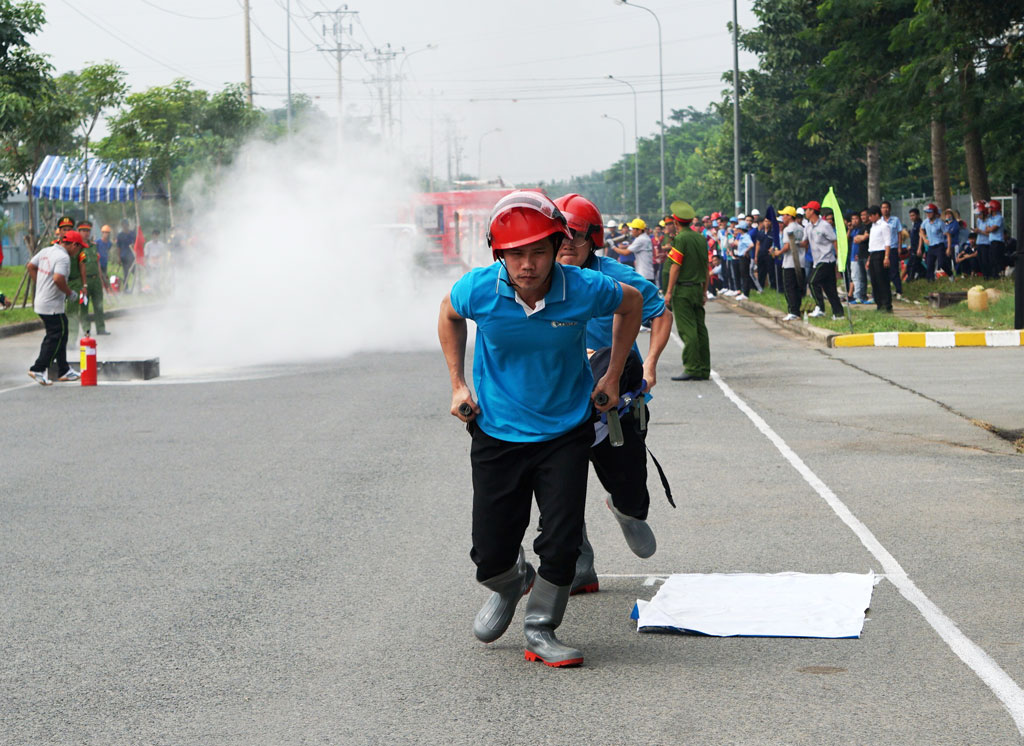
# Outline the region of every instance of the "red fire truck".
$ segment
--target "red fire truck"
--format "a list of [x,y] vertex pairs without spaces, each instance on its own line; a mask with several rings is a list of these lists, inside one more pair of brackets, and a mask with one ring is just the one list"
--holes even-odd
[[414,202],[414,221],[423,239],[424,247],[418,258],[422,266],[432,269],[451,267],[462,270],[490,264],[493,259],[486,243],[487,223],[491,209],[500,198],[514,190],[505,188],[425,193],[416,195]]

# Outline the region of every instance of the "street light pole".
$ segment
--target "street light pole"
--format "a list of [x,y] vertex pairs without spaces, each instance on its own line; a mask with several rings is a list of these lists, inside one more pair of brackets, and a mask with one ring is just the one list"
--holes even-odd
[[734,186],[735,214],[740,214],[742,206],[740,187],[740,128],[739,105],[739,79],[738,56],[738,25],[737,0],[733,0],[733,29],[734,63],[733,71],[734,87]]
[[482,134],[478,140],[478,179],[483,181],[482,158],[482,144],[485,137],[490,134],[501,132],[502,128],[495,128]]
[[622,150],[623,154],[622,163],[622,188],[620,208],[624,214],[625,212],[626,170],[626,128],[624,123],[620,120],[607,114],[603,114],[602,117],[618,123],[622,128]]
[[639,175],[638,162],[639,158],[638,139],[638,105],[637,92],[634,86],[625,80],[613,76],[609,73],[608,78],[627,85],[632,90],[634,101],[634,179],[635,183],[634,187],[635,217],[639,217]]
[[431,42],[424,47],[405,54],[399,65],[398,72],[398,89],[399,111],[399,120],[400,124],[399,131],[399,146],[401,150],[404,139],[404,111],[403,82],[404,80],[403,71],[405,64],[411,56],[424,51],[433,50],[437,49],[438,45]]
[[627,5],[645,10],[653,16],[657,24],[658,36],[659,70],[660,121],[660,165],[661,177],[660,182],[661,214],[665,215],[666,211],[665,178],[665,140],[664,107],[663,61],[662,32],[660,21],[656,13],[649,8],[637,4],[628,0],[614,0],[615,4]]

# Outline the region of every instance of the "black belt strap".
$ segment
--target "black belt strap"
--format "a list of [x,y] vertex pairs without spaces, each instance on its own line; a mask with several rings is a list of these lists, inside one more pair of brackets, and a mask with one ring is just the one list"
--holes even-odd
[[656,467],[664,489],[668,502],[673,508],[677,507],[673,499],[670,486],[664,471],[662,467],[648,446],[647,451]]

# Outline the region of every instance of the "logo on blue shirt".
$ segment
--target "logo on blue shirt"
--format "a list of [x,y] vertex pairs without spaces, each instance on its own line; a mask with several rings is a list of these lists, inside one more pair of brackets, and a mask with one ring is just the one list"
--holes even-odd
[[551,327],[571,327],[577,325],[577,321],[551,321]]

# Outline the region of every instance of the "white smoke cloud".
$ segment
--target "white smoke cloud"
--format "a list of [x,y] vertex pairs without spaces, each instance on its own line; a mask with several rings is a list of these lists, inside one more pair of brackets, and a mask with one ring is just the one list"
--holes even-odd
[[283,143],[251,142],[220,182],[210,190],[193,226],[200,239],[196,249],[186,253],[185,267],[176,262],[173,297],[164,313],[147,315],[142,339],[134,340],[136,348],[161,357],[161,371],[183,373],[261,364],[295,363],[341,357],[368,350],[414,350],[436,346],[436,309],[453,280],[417,269],[410,244],[395,240],[394,224],[410,221],[408,208],[413,194],[412,175],[397,156],[364,144],[347,146],[339,156],[330,135],[304,132]]

